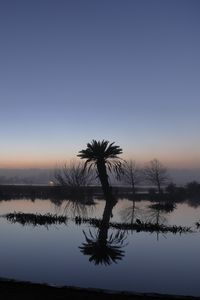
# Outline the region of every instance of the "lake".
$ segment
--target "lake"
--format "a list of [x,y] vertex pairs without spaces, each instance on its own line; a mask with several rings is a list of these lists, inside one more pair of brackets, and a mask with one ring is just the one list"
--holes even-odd
[[[166,212],[150,207],[151,203],[147,201],[135,202],[135,207],[132,201],[121,198],[113,208],[110,218],[110,222],[118,224],[136,222],[150,222],[168,225],[179,225],[191,227],[192,231],[182,234],[147,232],[132,230],[120,230],[112,227],[103,232],[99,233],[99,229],[89,222],[89,218],[102,218],[104,211],[105,201],[101,199],[94,199],[94,204],[86,205],[66,200],[62,201],[21,199],[17,200],[0,201],[0,216],[15,212],[64,215],[68,217],[66,224],[42,225],[34,226],[11,222],[4,217],[0,217],[0,234],[1,238],[0,257],[0,277],[59,285],[67,285],[139,292],[150,292],[200,296],[199,274],[200,266],[199,262],[200,244],[200,229],[194,224],[200,220],[200,206],[193,207],[186,203],[176,204],[176,208]],[[77,216],[85,218],[86,222],[77,222]],[[101,234],[101,251],[97,241]],[[105,235],[108,243],[104,244]]]

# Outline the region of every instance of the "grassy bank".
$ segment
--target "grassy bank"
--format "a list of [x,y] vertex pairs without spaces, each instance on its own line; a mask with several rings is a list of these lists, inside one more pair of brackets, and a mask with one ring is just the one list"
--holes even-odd
[[181,296],[158,294],[147,294],[139,293],[117,292],[104,290],[92,289],[87,289],[72,287],[56,287],[50,286],[43,284],[36,284],[25,282],[19,282],[12,280],[6,280],[0,279],[0,283],[1,299],[7,300],[22,299],[20,300],[29,299],[40,299],[46,297],[46,299],[54,300],[63,299],[78,299],[76,300],[85,299],[91,300],[96,299],[112,300],[114,299],[119,300],[124,299],[131,300],[154,300],[152,299],[159,300],[163,299],[166,300],[195,300],[200,299],[199,297],[185,296]]

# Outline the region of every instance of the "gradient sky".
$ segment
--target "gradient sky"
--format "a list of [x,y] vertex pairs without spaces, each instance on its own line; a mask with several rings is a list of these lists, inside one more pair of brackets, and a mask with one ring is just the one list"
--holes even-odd
[[0,159],[0,167],[53,167],[56,163],[74,157],[92,138],[113,140],[123,148],[125,158],[132,158],[142,162],[156,157],[169,167],[200,167],[200,140],[199,136],[200,92],[200,1],[196,0],[77,0],[0,0],[0,130],[1,134]]

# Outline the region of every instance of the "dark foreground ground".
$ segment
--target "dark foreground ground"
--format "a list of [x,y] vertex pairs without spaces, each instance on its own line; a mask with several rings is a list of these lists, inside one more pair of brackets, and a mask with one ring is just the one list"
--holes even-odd
[[178,296],[174,296],[154,294],[135,294],[110,292],[106,291],[89,289],[85,289],[70,287],[52,287],[47,285],[41,284],[35,284],[24,282],[10,281],[4,280],[0,280],[0,299],[4,300],[11,299],[26,299],[35,300],[43,298],[44,299],[56,299],[54,300],[61,299],[59,300],[66,299],[89,299],[102,299],[107,300],[116,299],[121,300],[119,299],[146,300],[153,300],[153,299],[157,300],[161,299],[168,300],[166,299],[183,300],[195,300],[200,299],[200,297]]

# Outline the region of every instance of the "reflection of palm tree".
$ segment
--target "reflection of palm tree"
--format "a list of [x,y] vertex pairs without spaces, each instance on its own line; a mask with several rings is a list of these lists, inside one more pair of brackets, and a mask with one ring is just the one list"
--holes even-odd
[[81,158],[82,159],[86,159],[85,166],[86,168],[89,164],[89,169],[94,166],[97,168],[97,174],[100,180],[104,194],[105,197],[111,197],[111,190],[108,179],[107,169],[107,167],[109,171],[114,171],[119,177],[119,175],[122,170],[122,165],[118,156],[118,155],[122,153],[122,149],[118,146],[115,146],[114,143],[109,143],[109,141],[105,141],[105,140],[100,141],[92,140],[92,142],[87,144],[87,148],[85,150],[81,150],[77,156]]
[[118,260],[121,260],[124,255],[124,251],[121,249],[126,238],[125,231],[118,230],[116,234],[112,234],[108,237],[109,222],[112,212],[114,206],[114,202],[106,201],[106,205],[104,210],[103,217],[99,230],[96,234],[92,234],[90,230],[88,237],[85,232],[83,232],[85,237],[86,242],[82,244],[80,248],[82,253],[90,256],[89,261],[93,261],[96,265],[100,264],[109,265],[113,262],[117,263]]
[[90,236],[89,238],[83,230],[86,242],[82,244],[84,245],[80,247],[81,251],[84,255],[88,255],[90,256],[89,261],[95,263],[95,265],[103,264],[106,265],[110,265],[112,262],[117,263],[117,261],[122,259],[124,255],[124,252],[121,248],[123,244],[124,238],[125,240],[125,232],[117,231],[116,235],[112,235],[106,240],[104,240],[100,239],[98,234],[94,235],[93,235],[90,230]]

